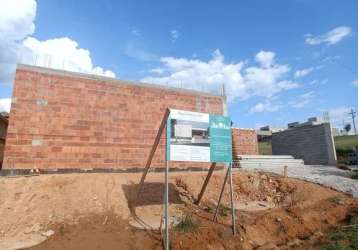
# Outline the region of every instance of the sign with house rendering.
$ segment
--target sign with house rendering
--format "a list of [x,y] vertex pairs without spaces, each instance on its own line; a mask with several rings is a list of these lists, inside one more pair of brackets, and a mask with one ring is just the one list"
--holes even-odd
[[216,162],[231,162],[232,158],[231,122],[229,117],[227,117],[202,113],[171,109],[167,124],[167,160],[174,161]]

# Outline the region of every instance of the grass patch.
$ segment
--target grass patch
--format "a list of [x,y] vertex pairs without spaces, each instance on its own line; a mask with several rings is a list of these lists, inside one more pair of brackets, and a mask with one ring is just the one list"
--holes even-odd
[[[231,214],[231,208],[222,203],[219,206],[218,211],[218,215],[223,216],[229,216],[227,215]],[[216,205],[214,208],[213,204],[205,204],[204,207],[204,211],[208,212],[209,213],[214,213],[216,209]]]
[[346,235],[343,232],[339,231],[334,231],[330,234],[329,238],[330,236],[330,239],[336,242],[339,241],[344,240],[346,239]]
[[334,137],[334,140],[336,149],[352,149],[356,146],[358,146],[358,135],[345,135],[343,136],[338,136]]
[[337,205],[341,203],[342,200],[340,196],[332,196],[327,199],[327,200],[332,203],[337,204]]
[[333,244],[335,245],[331,245],[329,246],[324,248],[324,250],[346,250],[346,248],[337,243]]
[[357,250],[358,248],[358,216],[355,216],[351,217],[347,226],[337,230],[331,232],[329,236],[330,239],[332,243],[324,248],[322,249],[329,250]]
[[194,220],[191,215],[188,214],[181,216],[180,220],[178,224],[174,226],[174,230],[178,231],[179,232],[190,232],[194,231],[198,228],[198,224],[197,221]]
[[272,155],[272,149],[271,142],[258,142],[258,146],[259,154],[262,155]]
[[358,172],[356,173],[355,173],[350,177],[353,179],[358,179]]
[[205,211],[209,213],[213,213],[214,212],[214,208],[213,208],[210,206],[205,206],[204,208],[204,212]]
[[221,216],[227,216],[229,215],[231,211],[230,207],[227,206],[221,203],[218,210],[218,214]]

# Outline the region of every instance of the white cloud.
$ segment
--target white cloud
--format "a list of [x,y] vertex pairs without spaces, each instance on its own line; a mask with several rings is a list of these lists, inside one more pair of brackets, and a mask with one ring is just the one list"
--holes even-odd
[[151,69],[150,72],[160,75],[162,75],[164,73],[164,69],[162,68],[153,68],[155,69]]
[[325,34],[317,36],[314,36],[310,34],[306,35],[305,43],[309,45],[317,45],[325,43],[328,45],[332,45],[337,43],[343,39],[344,38],[351,34],[352,30],[350,27],[346,26],[342,26],[334,28]]
[[273,104],[271,101],[267,100],[266,101],[257,103],[255,106],[251,107],[250,112],[250,113],[254,113],[271,112],[275,112],[282,108],[282,105]]
[[175,86],[218,93],[224,83],[227,95],[230,102],[236,98],[245,99],[255,96],[270,97],[279,92],[290,89],[297,88],[299,85],[286,77],[290,69],[288,65],[282,65],[274,62],[275,53],[262,51],[256,55],[256,61],[259,62],[259,66],[255,66],[247,67],[243,61],[229,63],[225,63],[224,57],[219,50],[215,50],[212,57],[209,61],[202,61],[198,59],[194,59],[167,57],[160,58],[163,65],[161,68],[163,73],[161,76],[148,76],[142,79],[142,81],[152,83]]
[[7,40],[16,41],[21,40],[28,35],[32,35],[35,29],[34,21],[36,13],[36,0],[0,0],[0,37]]
[[308,68],[300,70],[296,70],[294,76],[294,78],[298,78],[303,77],[311,73],[314,69],[315,68],[311,67],[309,68]]
[[353,86],[358,87],[358,78],[354,80],[353,79],[352,84]]
[[297,99],[298,100],[293,101],[290,103],[292,107],[297,108],[302,108],[311,103],[315,96],[315,93],[313,91],[309,91],[311,92],[308,92],[299,96]]
[[268,51],[260,51],[260,52],[256,54],[255,60],[261,64],[263,68],[264,67],[269,67],[274,63],[275,53]]
[[35,28],[34,21],[36,13],[36,0],[0,0],[0,71],[0,83],[7,83],[12,81],[13,79],[16,66],[15,64],[18,59],[18,54],[22,47],[21,42],[25,37],[33,34]]
[[[41,41],[31,36],[34,32],[35,26],[36,9],[37,5],[35,0],[0,0],[0,83],[10,83],[13,79],[17,62],[21,62],[33,64],[40,66],[48,66],[62,69],[64,64],[67,70],[98,74],[114,77],[114,73],[99,67],[94,66],[91,59],[89,51],[79,47],[77,42],[65,37],[61,38],[50,39],[45,41]],[[65,60],[66,60],[63,64],[59,62]]]
[[0,100],[0,112],[4,112],[4,111],[9,113],[10,112],[11,102],[11,98],[3,98],[1,99]]
[[172,42],[174,42],[179,38],[180,34],[178,31],[173,29],[174,30],[170,30],[170,34],[171,36]]
[[102,75],[110,77],[115,77],[115,75],[112,71],[103,69],[103,68],[93,65],[89,50],[79,48],[77,42],[67,37],[50,39],[45,41],[40,41],[32,37],[28,37],[23,42],[24,48],[28,50],[23,52],[23,62],[31,64],[34,63],[39,66],[42,66],[72,71],[93,74]]

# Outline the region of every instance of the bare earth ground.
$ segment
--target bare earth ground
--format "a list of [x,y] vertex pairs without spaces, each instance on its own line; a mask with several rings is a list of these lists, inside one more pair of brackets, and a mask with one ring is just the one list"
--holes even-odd
[[[0,177],[0,249],[123,249],[162,249],[161,236],[159,229],[161,222],[164,183],[164,175],[159,173],[149,173],[140,199],[137,203],[136,216],[133,216],[133,194],[141,174],[80,174],[44,175],[28,177]],[[214,174],[200,206],[194,206],[193,201],[199,192],[207,173],[170,173],[170,213],[173,226],[171,230],[171,249],[318,249],[328,241],[327,234],[329,230],[345,224],[348,218],[358,214],[358,200],[347,195],[309,182],[254,172],[241,171],[233,173],[238,235],[232,236],[230,228],[230,216],[227,186],[224,198],[224,205],[220,210],[218,223],[211,222],[223,179],[224,172],[218,172]],[[186,232],[180,231],[180,223],[188,214],[193,225]]]
[[[340,169],[334,166],[314,165],[304,165],[298,168],[296,167],[287,167],[287,176],[320,184],[327,187],[330,187],[336,190],[351,194],[354,197],[358,197],[358,181],[350,177],[355,172]],[[249,167],[251,168],[244,167],[241,169],[248,170],[254,170],[274,173],[279,174],[283,174],[283,167],[262,165],[264,166]],[[353,169],[356,168],[349,166]]]

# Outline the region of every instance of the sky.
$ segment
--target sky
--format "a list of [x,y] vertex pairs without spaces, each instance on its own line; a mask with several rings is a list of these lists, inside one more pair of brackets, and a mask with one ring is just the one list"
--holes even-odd
[[304,121],[309,117],[321,115],[328,110],[331,121],[337,128],[351,122],[348,113],[351,108],[358,109],[358,0],[337,1],[284,0],[216,1],[172,1],[68,0],[0,0],[0,110],[10,110],[13,80],[17,62],[118,78],[199,90],[219,94],[224,83],[228,102],[229,114],[236,127],[247,128],[257,128],[261,126],[285,127],[289,122]]

